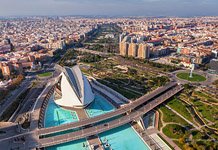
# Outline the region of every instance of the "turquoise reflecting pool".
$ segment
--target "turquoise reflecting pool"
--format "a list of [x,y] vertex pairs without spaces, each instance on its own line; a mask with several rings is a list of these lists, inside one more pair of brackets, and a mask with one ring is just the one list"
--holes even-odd
[[[75,122],[79,120],[76,112],[75,111],[71,111],[64,109],[57,105],[56,104],[53,99],[53,97],[52,95],[49,101],[48,106],[46,110],[45,116],[45,127],[59,126],[59,125],[68,123],[73,122]],[[88,150],[88,148],[84,147],[83,148],[83,143],[86,144],[87,144],[85,139],[81,139],[81,140],[74,141],[58,145],[45,148],[47,149],[45,150]]]
[[[148,146],[144,143],[138,135],[132,128],[129,123],[120,127],[107,131],[98,135],[102,143],[104,144],[105,150],[110,150],[110,148],[114,150],[149,150]],[[48,104],[47,111],[46,109],[45,127],[57,126],[63,124],[69,123],[71,122],[75,122],[79,120],[77,115],[76,112],[63,109],[54,103],[53,98],[52,96]],[[104,98],[102,96],[96,95],[94,102],[87,107],[89,108],[86,108],[86,112],[89,118],[90,117],[94,117],[115,110],[115,108]],[[88,150],[88,148],[84,146],[88,144],[87,143],[86,139],[82,139],[80,140],[74,141],[46,148],[46,150]],[[110,147],[105,147],[106,139],[108,144],[109,142]]]
[[81,140],[74,141],[58,145],[45,148],[47,149],[45,150],[90,150],[86,147],[83,147],[83,143],[87,144],[86,140],[85,139],[81,139]]
[[[110,130],[100,134],[99,135],[101,142],[104,143],[104,147],[106,150],[110,150],[110,148],[114,150],[149,150],[149,148],[139,136],[130,125],[131,124],[128,124],[121,126],[117,128]],[[106,146],[106,143],[110,144],[109,145],[109,147]]]
[[45,119],[45,127],[59,126],[59,125],[68,123],[73,122],[75,122],[79,120],[76,112],[75,111],[71,111],[64,109],[57,105],[56,104],[53,99],[53,96],[51,96],[50,101],[49,99],[47,110],[46,108]]
[[95,99],[86,110],[87,113],[89,117],[93,117],[101,115],[109,112],[115,110],[115,108],[105,99],[101,96],[97,95],[96,94]]

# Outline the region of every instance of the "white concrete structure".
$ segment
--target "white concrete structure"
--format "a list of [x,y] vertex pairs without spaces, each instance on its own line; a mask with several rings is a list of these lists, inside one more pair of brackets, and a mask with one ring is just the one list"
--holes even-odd
[[172,150],[159,136],[155,133],[153,134],[150,135],[150,136],[158,145],[160,149],[165,150]]
[[95,97],[88,80],[87,79],[82,73],[78,65],[73,66],[75,67],[70,68],[68,67],[64,67],[62,70],[62,72],[59,77],[59,85],[61,93],[61,98],[56,100],[55,99],[55,103],[61,106],[68,107],[79,108],[83,108],[90,104],[94,99],[94,97]]

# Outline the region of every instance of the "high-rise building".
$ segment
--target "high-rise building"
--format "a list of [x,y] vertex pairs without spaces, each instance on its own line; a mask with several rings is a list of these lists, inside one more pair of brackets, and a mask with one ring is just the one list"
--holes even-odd
[[120,53],[123,57],[124,56],[128,55],[128,50],[129,44],[126,42],[121,42],[120,45]]
[[148,44],[144,41],[142,40],[145,38],[141,37],[129,37],[131,36],[122,37],[120,36],[121,41],[120,44],[120,55],[125,56],[130,56],[139,58],[144,59],[148,59],[150,55],[150,48]]
[[139,46],[135,43],[130,43],[129,46],[128,52],[128,56],[130,56],[137,57],[138,47]]
[[138,53],[138,58],[146,59],[149,58],[150,53],[150,49],[148,45],[143,43],[141,43],[139,44]]

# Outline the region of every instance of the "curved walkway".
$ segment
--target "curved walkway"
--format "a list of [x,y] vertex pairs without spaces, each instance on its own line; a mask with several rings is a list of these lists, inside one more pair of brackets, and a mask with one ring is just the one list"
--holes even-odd
[[188,120],[176,111],[169,106],[167,105],[165,105],[167,108],[180,117],[188,123],[194,127],[199,130],[200,128]]

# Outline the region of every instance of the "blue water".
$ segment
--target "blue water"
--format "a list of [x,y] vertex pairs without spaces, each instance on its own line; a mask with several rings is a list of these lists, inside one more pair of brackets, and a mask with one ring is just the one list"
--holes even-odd
[[[122,126],[105,132],[100,134],[99,135],[101,141],[103,144],[106,138],[108,140],[106,141],[110,144],[110,148],[111,148],[114,150],[149,150],[148,146],[146,145],[132,128],[130,124],[127,124]],[[98,95],[97,94],[95,100],[86,110],[86,111],[89,117],[93,117],[112,111],[116,109],[107,101],[107,100],[102,97]],[[105,147],[106,150],[110,150],[109,148]]]
[[[131,127],[129,123],[120,127],[107,131],[98,135],[102,143],[105,143],[105,139],[106,139],[110,146],[113,150],[150,150],[147,146],[141,139],[137,134]],[[63,124],[71,122],[74,122],[79,120],[77,115],[76,112],[63,109],[55,104],[52,98],[49,101],[48,107],[46,111],[45,127],[57,126]],[[115,110],[115,108],[104,98],[98,95],[97,94],[94,101],[86,110],[86,111],[89,117],[93,117]],[[87,143],[86,139],[82,139],[80,140],[74,141],[54,146],[46,148],[46,150],[88,150],[88,148],[84,147],[84,144],[87,145]],[[105,147],[106,150],[110,150],[110,149]]]
[[97,95],[96,94],[95,99],[86,110],[87,113],[89,117],[93,117],[101,115],[109,112],[115,110],[115,108],[104,98],[101,96]]
[[[126,124],[124,125],[119,127],[105,132],[100,134],[99,133],[100,140],[104,143],[104,147],[106,150],[110,150],[110,148],[114,150],[149,150],[149,147],[146,145],[145,144],[135,131],[134,131],[130,125],[131,124]],[[106,143],[109,143],[110,146],[108,147],[106,147]]]
[[54,146],[48,147],[47,146],[46,150],[90,150],[86,147],[83,147],[83,142],[86,146],[87,145],[87,141],[84,139],[80,139],[82,140],[78,140],[62,144]]
[[46,110],[45,117],[46,115],[45,120],[45,127],[60,126],[58,125],[69,123],[71,122],[75,122],[79,120],[76,112],[75,111],[71,111],[64,109],[57,105],[56,104],[53,99],[53,96],[51,96],[50,100],[49,100],[47,109]]
[[[56,104],[53,99],[53,96],[51,96],[50,101],[49,99],[47,110],[46,108],[45,119],[45,127],[59,126],[59,125],[68,123],[73,122],[75,122],[79,120],[76,112],[75,111],[71,111],[64,109],[57,105]],[[78,140],[62,144],[54,146],[48,147],[47,146],[46,150],[88,150],[88,148],[84,147],[83,146],[83,142],[86,146],[87,144],[87,143],[85,139],[80,139],[82,140]]]

